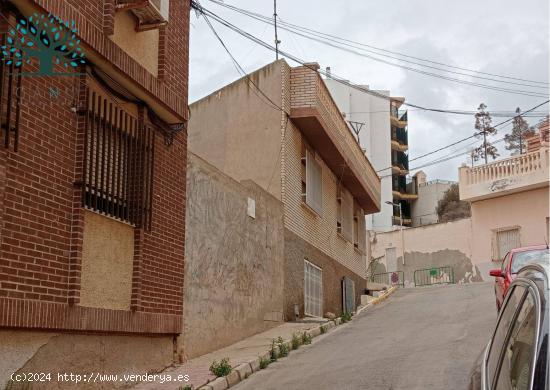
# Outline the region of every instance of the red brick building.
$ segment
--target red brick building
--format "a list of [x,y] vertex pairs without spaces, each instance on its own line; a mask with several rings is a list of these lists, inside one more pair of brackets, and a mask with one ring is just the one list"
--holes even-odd
[[[86,63],[67,67],[52,56],[53,74],[43,73],[43,59],[32,58],[18,67],[17,60],[9,61],[10,52],[5,53],[1,66],[0,101],[1,130],[0,161],[0,357],[11,350],[9,359],[0,359],[0,388],[6,383],[6,374],[19,371],[66,372],[77,370],[117,372],[131,367],[138,372],[169,365],[174,357],[173,341],[182,328],[182,296],[185,229],[185,177],[188,111],[187,104],[189,13],[189,2],[184,0],[131,1],[127,0],[14,0],[2,2],[0,25],[3,44],[10,46],[10,29],[29,37],[30,32],[15,28],[22,22],[30,27],[42,15],[59,17],[48,28],[62,31],[60,21],[72,23],[77,30],[75,43],[85,55]],[[51,35],[52,45],[58,40]]]

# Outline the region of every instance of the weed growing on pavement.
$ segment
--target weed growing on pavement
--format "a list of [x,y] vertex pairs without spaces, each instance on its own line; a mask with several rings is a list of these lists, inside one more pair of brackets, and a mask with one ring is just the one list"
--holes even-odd
[[273,362],[277,361],[278,357],[277,351],[276,350],[275,341],[273,338],[270,353],[270,361]]
[[352,314],[348,312],[344,312],[341,316],[340,318],[342,323],[347,323],[345,322],[351,321],[352,317]]
[[302,344],[306,345],[311,344],[312,340],[312,336],[306,332],[305,331],[302,335]]
[[321,334],[325,334],[327,331],[327,327],[325,325],[321,325],[323,326],[320,326],[320,332]]
[[232,369],[231,365],[229,364],[229,360],[228,358],[224,358],[218,363],[217,361],[213,361],[213,362],[210,367],[210,371],[217,377],[221,377],[229,375],[231,373]]
[[270,358],[264,357],[262,357],[261,356],[259,365],[260,369],[265,369],[271,362]]
[[298,334],[294,333],[292,337],[291,344],[292,342],[292,349],[294,350],[298,349],[301,344],[301,340]]
[[191,385],[188,385],[184,386],[180,386],[178,390],[193,390],[192,386]]
[[289,352],[289,348],[287,344],[283,339],[282,337],[278,337],[277,342],[277,343],[279,350],[279,357],[284,357],[288,356]]

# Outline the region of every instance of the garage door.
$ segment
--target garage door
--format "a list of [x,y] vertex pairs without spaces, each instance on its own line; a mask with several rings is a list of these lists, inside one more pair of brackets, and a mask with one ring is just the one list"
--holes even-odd
[[322,317],[323,311],[322,269],[304,259],[304,292],[305,314],[311,316]]

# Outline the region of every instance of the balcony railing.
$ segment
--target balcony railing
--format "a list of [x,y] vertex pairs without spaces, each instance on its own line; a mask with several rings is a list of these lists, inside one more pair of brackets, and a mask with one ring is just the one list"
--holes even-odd
[[548,186],[549,180],[549,155],[548,148],[544,148],[534,152],[511,157],[487,164],[475,167],[470,167],[464,166],[460,168],[460,198],[464,200],[478,200],[541,187]]
[[393,127],[392,128],[392,140],[396,141],[399,143],[403,145],[408,145],[408,132],[405,128]]
[[409,169],[409,160],[408,155],[402,152],[398,151],[393,151],[392,158],[392,166],[396,166],[408,171]]

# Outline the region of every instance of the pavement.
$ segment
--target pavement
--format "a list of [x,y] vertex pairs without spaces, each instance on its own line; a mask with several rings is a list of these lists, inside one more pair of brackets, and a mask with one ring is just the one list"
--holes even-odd
[[391,298],[357,315],[351,323],[340,326],[328,333],[315,338],[311,345],[302,347],[231,388],[237,390],[330,390],[336,389],[353,390],[392,390],[467,389],[469,372],[474,362],[489,338],[497,318],[492,283],[470,284],[401,289],[394,293]]

